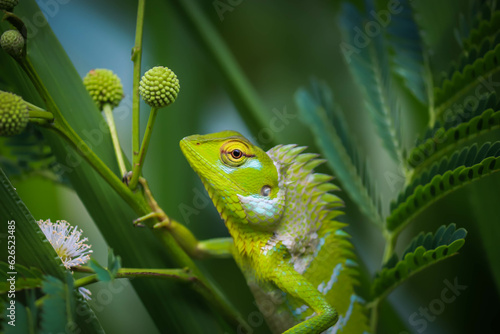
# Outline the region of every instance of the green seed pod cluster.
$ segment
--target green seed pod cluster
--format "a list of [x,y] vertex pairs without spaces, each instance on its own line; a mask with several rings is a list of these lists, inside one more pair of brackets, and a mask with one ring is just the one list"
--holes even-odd
[[0,40],[0,45],[4,51],[14,58],[19,59],[22,55],[25,42],[23,36],[19,31],[15,30],[7,30],[1,35]]
[[27,126],[29,119],[29,113],[27,105],[22,98],[14,94],[0,91],[0,136],[13,136],[21,133]]
[[161,66],[157,66],[147,71],[141,79],[139,88],[140,94],[145,102],[151,107],[162,108],[167,106],[174,102],[180,89],[179,81],[175,73],[168,68]]
[[11,12],[12,12],[13,8],[18,4],[19,0],[0,0],[0,10],[5,10]]
[[94,69],[87,74],[83,80],[84,85],[98,107],[102,111],[105,104],[109,104],[113,108],[117,106],[124,97],[123,88],[119,77],[110,70],[104,69]]

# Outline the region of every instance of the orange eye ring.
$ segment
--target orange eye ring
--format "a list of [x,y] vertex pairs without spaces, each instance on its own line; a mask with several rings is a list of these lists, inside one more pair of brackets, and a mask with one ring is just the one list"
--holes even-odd
[[232,157],[233,158],[237,160],[242,158],[244,155],[242,151],[238,149],[235,149],[230,152],[230,153]]

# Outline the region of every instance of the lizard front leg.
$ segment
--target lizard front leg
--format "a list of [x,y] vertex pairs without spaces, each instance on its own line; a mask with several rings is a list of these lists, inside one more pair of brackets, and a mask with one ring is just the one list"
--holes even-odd
[[319,292],[316,287],[303,276],[296,271],[291,265],[281,260],[277,266],[273,266],[271,273],[270,280],[279,288],[284,292],[292,296],[301,300],[316,313],[308,319],[287,330],[284,334],[317,334],[321,333],[335,324],[338,319],[338,312],[327,301],[324,295]]

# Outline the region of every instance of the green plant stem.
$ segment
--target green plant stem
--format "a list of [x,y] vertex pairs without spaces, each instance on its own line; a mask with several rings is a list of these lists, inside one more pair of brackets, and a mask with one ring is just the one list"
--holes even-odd
[[51,121],[55,120],[54,119],[54,117],[52,113],[45,110],[26,101],[24,101],[28,107],[29,115],[30,118],[36,118]]
[[116,156],[120,171],[122,177],[127,173],[127,172],[124,160],[123,155],[118,136],[114,119],[113,112],[112,108],[110,104],[104,104],[103,108],[108,124]]
[[380,299],[378,299],[374,301],[371,308],[370,319],[370,324],[371,334],[376,334],[377,327],[378,321],[378,310]]
[[51,112],[31,111],[30,109],[29,113],[29,117],[31,118],[35,118],[47,120],[52,121],[54,118]]
[[[397,239],[399,233],[390,232],[384,228],[383,234],[386,241],[385,243],[385,247],[382,262],[383,266],[392,256],[394,252]],[[372,334],[376,334],[377,325],[378,321],[378,310],[380,302],[384,299],[386,295],[382,297],[380,296],[376,298],[370,303],[366,307],[371,309],[370,320],[370,326]]]
[[[152,269],[130,268],[120,268],[116,274],[116,278],[131,278],[144,277],[164,279],[174,280],[174,281],[190,283],[195,282],[198,284],[203,284],[200,280],[188,270],[182,269]],[[77,288],[98,282],[97,274],[94,274],[75,280],[75,288]],[[83,267],[74,267],[71,269],[78,272],[91,273],[95,272],[91,268],[82,266]]]
[[385,244],[384,254],[383,256],[382,265],[384,265],[392,256],[393,255],[397,239],[399,233],[390,232],[386,230],[385,229],[383,233],[386,241]]
[[183,14],[198,36],[206,49],[213,59],[227,81],[227,88],[241,116],[254,134],[258,134],[262,129],[266,128],[268,123],[266,113],[260,98],[246,77],[225,43],[211,23],[193,0],[176,0]]
[[132,172],[132,176],[131,180],[129,184],[130,189],[134,189],[137,187],[138,181],[142,171],[142,167],[144,163],[145,158],[148,149],[155,120],[159,109],[155,107],[151,107],[151,109],[148,121],[143,140],[141,146],[138,159],[136,163],[134,163]]
[[132,50],[133,72],[132,110],[132,165],[135,166],[139,159],[140,139],[140,105],[139,86],[141,74],[142,45],[145,4],[146,0],[139,0],[138,3],[137,18],[136,27],[135,44]]

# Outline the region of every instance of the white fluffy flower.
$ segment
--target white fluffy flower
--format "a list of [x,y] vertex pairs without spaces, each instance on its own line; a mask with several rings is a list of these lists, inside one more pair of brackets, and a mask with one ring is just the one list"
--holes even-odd
[[79,292],[85,300],[91,300],[91,291],[83,287],[79,287],[78,290]]
[[84,243],[89,240],[86,238],[80,239],[82,235],[82,230],[77,230],[77,226],[73,227],[67,222],[63,220],[59,220],[54,223],[49,220],[45,221],[41,220],[37,222],[43,232],[61,259],[65,267],[69,269],[74,266],[79,266],[85,264],[90,258],[89,254],[93,252],[88,245]]

